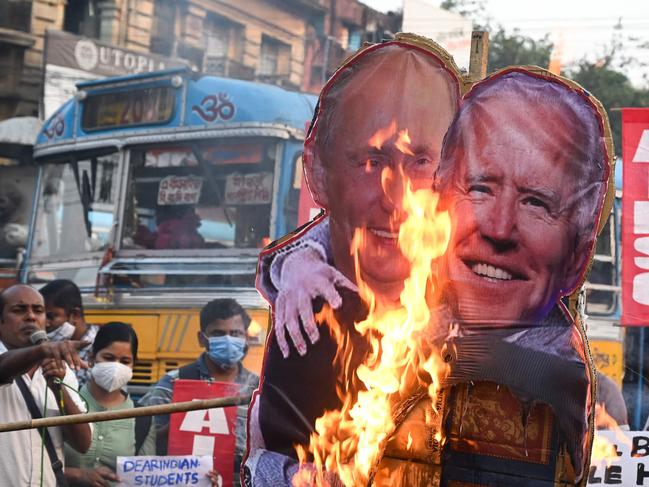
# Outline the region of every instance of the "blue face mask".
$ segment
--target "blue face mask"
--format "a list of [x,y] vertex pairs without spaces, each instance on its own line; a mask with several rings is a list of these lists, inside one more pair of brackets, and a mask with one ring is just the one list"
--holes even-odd
[[242,360],[245,354],[246,340],[243,338],[238,338],[227,335],[217,337],[207,337],[209,342],[208,355],[216,364],[224,368],[229,368],[238,363]]

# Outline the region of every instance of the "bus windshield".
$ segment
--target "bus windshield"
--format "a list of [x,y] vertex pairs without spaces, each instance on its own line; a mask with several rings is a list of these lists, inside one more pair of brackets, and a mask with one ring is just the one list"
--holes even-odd
[[107,155],[75,160],[67,163],[44,164],[41,192],[38,202],[37,217],[34,230],[32,255],[38,259],[57,259],[76,258],[80,254],[105,251],[110,244],[110,238],[118,196],[118,152]]
[[275,168],[276,142],[271,139],[230,138],[211,143],[136,149],[131,151],[129,176],[121,248],[158,250],[175,249],[188,249],[261,248],[269,243],[272,199]]

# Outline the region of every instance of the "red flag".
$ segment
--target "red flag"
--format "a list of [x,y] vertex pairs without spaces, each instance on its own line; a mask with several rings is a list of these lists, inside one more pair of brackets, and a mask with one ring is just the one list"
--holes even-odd
[[649,108],[627,108],[622,110],[623,187],[622,208],[622,325],[649,326]]
[[[171,414],[168,448],[168,455],[213,455],[213,467],[223,478],[223,487],[232,487],[234,472],[235,432],[237,415],[236,407],[227,407],[208,410],[200,410]],[[240,387],[236,384],[190,380],[178,380],[174,383],[173,402],[183,402],[198,399],[207,399],[237,395]]]

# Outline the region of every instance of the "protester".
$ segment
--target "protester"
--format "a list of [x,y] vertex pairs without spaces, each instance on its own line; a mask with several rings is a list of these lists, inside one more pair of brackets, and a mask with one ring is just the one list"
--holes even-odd
[[[240,384],[239,394],[249,394],[259,385],[259,377],[242,366],[242,361],[247,351],[247,332],[251,319],[245,310],[233,299],[215,299],[206,304],[200,312],[200,331],[197,336],[199,344],[205,350],[196,361],[167,374],[141,399],[140,404],[146,406],[171,403],[173,398],[174,380],[181,379],[214,381]],[[239,469],[246,446],[246,432],[247,406],[243,405],[237,408],[236,440],[234,465],[235,477],[235,485],[239,485]],[[169,429],[169,415],[155,417],[158,428],[158,454],[166,454]]]
[[[101,486],[110,485],[118,480],[116,473],[116,458],[120,456],[155,455],[155,429],[150,416],[95,423],[90,449],[82,454],[67,447],[65,451],[66,463],[65,475],[72,486]],[[102,326],[95,337],[90,358],[90,379],[80,390],[81,397],[85,399],[88,405],[89,412],[116,411],[134,408],[133,400],[122,390],[132,377],[133,366],[137,359],[138,337],[130,325],[120,322],[111,322]]]
[[597,376],[597,405],[598,407],[596,421],[596,429],[614,429],[618,427],[623,430],[629,430],[627,407],[620,387],[609,377],[603,373],[598,371]]
[[[552,461],[565,462],[571,457],[577,477],[582,475],[588,410],[588,374],[582,361],[583,343],[560,308],[554,307],[558,296],[568,294],[580,280],[594,241],[594,230],[605,190],[608,165],[597,107],[580,91],[548,78],[521,72],[498,76],[476,88],[446,137],[437,187],[442,192],[444,205],[451,210],[453,226],[448,261],[442,262],[443,303],[449,307],[455,319],[468,325],[523,326],[522,333],[491,333],[503,343],[492,342],[501,351],[514,351],[522,362],[539,352],[557,362],[535,377],[527,365],[520,371],[506,370],[502,365],[507,354],[492,353],[491,363],[473,364],[474,379],[508,384],[516,392],[555,405],[563,401],[560,383],[565,381],[575,387],[560,406],[570,409],[571,415],[558,414],[566,441],[570,444],[570,457],[552,447]],[[260,407],[261,429],[267,449],[289,456],[295,443],[303,443],[310,433],[297,420],[301,414],[310,421],[337,404],[327,393],[330,378],[326,370],[332,346],[330,337],[310,348],[304,359],[278,360],[281,337],[269,341]],[[499,474],[489,464],[490,446],[478,432],[464,426],[465,439],[454,438],[472,416],[469,402],[491,401],[502,405],[503,418],[495,414],[475,418],[479,423],[488,418],[488,434],[497,439],[505,433],[492,429],[496,423],[512,420],[506,410],[521,410],[521,404],[508,392],[480,385],[471,391],[459,386],[453,396],[456,403],[450,416],[447,455],[456,449],[471,454],[474,467],[467,470],[447,456],[445,465],[458,482],[470,477],[499,482],[514,481],[509,475],[525,476],[524,462],[535,462],[548,452],[550,445],[537,445],[537,450],[504,438],[500,449],[521,465],[512,464]],[[302,266],[303,287],[286,277],[286,269],[273,269],[262,262],[261,284],[279,286],[287,294],[328,297],[322,287],[310,295],[309,283],[314,281],[314,266]],[[331,262],[351,280],[355,274],[339,264],[342,254],[336,254],[333,224],[330,238],[314,238],[315,246],[293,239],[287,246],[312,254],[306,262]],[[291,469],[290,461],[277,457],[267,463],[261,450],[248,460],[248,473],[259,484],[285,482],[280,477]],[[318,183],[318,179],[330,182],[330,167],[315,159],[320,168],[311,168],[314,194],[334,219],[334,201],[341,205],[345,198],[333,198],[333,185]],[[528,411],[545,434],[554,435],[545,410],[536,408]],[[534,475],[570,481],[570,472],[549,471]],[[304,391],[304,377],[318,384],[322,393]],[[525,123],[524,116],[536,109],[540,121]],[[487,353],[491,348],[473,336],[473,343]],[[417,453],[393,450],[397,458],[408,458]],[[276,310],[275,317],[290,317],[293,311]],[[292,301],[304,322],[303,303]],[[280,246],[276,253],[288,264],[290,259]],[[493,289],[496,299],[488,303],[486,289]],[[533,235],[554,235],[533,242]],[[290,334],[301,355],[300,340]],[[393,262],[384,254],[382,268]],[[367,185],[357,185],[356,192],[366,191]],[[475,275],[464,273],[458,261]],[[531,385],[521,381],[528,372]],[[473,446],[468,450],[458,447],[467,443]],[[519,297],[512,301],[505,290]],[[508,148],[517,156],[510,161]],[[251,439],[255,419],[251,414]],[[526,255],[527,268],[519,260]],[[558,375],[564,360],[568,366]],[[287,413],[280,413],[279,405],[283,404]],[[355,315],[347,311],[347,321]],[[477,251],[469,260],[471,248]],[[357,181],[349,176],[350,186]],[[522,421],[519,413],[514,424]],[[370,229],[373,222],[362,225]],[[388,237],[384,228],[380,236]],[[335,296],[338,307],[342,300]],[[345,315],[344,302],[340,314]]]
[[[37,332],[45,330],[45,307],[43,299],[39,292],[27,285],[13,285],[0,294],[0,423],[11,423],[27,421],[44,413],[48,417],[85,412],[85,406],[76,392],[78,384],[73,371],[85,366],[77,351],[87,345],[84,341],[70,340],[61,342],[43,341],[37,345],[32,345],[30,338]],[[63,475],[63,441],[79,452],[86,452],[90,446],[92,433],[89,423],[48,428],[43,441],[39,431],[35,429],[10,432],[0,434],[0,470],[3,484],[15,486],[40,485],[54,487]]]
[[[87,362],[92,351],[92,344],[98,331],[99,326],[86,323],[80,290],[74,282],[64,279],[57,279],[47,284],[39,290],[45,299],[47,323],[46,328],[49,339],[54,341],[69,340],[79,340],[89,343],[86,347],[79,351],[79,356]],[[89,369],[82,369],[76,372],[80,385],[85,384],[89,378]]]

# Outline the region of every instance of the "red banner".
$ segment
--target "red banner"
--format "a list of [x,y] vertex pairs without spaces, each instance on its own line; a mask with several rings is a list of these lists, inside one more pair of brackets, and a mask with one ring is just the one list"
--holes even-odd
[[[234,472],[235,432],[237,415],[236,407],[228,407],[171,414],[168,448],[168,455],[213,455],[213,467],[222,477],[224,487],[232,487]],[[207,399],[237,395],[239,391],[239,386],[235,384],[189,380],[177,380],[174,385],[173,402],[183,402],[198,399]]]
[[649,326],[649,108],[629,108],[622,111],[623,184],[622,211],[622,325]]

